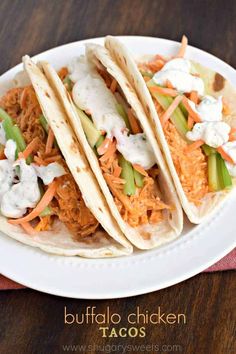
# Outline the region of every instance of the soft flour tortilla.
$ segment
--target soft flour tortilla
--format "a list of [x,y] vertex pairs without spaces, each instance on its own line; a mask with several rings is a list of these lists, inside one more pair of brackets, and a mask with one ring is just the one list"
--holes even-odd
[[[226,190],[213,193],[209,193],[204,197],[200,206],[198,207],[194,204],[189,202],[183,189],[172,159],[169,147],[165,138],[159,118],[157,113],[150,93],[140,72],[136,63],[131,54],[128,50],[119,40],[111,36],[107,36],[105,42],[105,46],[109,51],[114,60],[116,61],[125,74],[129,82],[137,93],[159,143],[164,153],[170,171],[176,187],[183,208],[190,221],[197,224],[202,222],[214,211],[218,208],[230,190]],[[232,126],[236,126],[236,92],[227,80],[225,80],[222,76],[199,64],[193,63],[195,68],[200,74],[204,81],[207,94],[217,97],[218,96],[223,95],[226,99],[232,112],[233,113],[229,116],[224,117],[224,120]],[[233,182],[234,186],[236,182],[234,178]],[[146,58],[151,59],[151,56]]]
[[160,192],[165,202],[172,206],[173,210],[165,212],[164,220],[157,224],[145,225],[135,228],[132,227],[122,219],[109,189],[103,176],[97,157],[91,148],[88,143],[72,100],[54,69],[46,62],[41,63],[45,74],[49,81],[56,91],[64,104],[68,117],[70,117],[71,123],[83,148],[106,199],[110,207],[112,213],[126,237],[137,247],[141,249],[148,249],[159,246],[176,238],[181,233],[183,226],[183,213],[174,187],[166,165],[157,144],[153,133],[148,123],[142,107],[135,93],[130,86],[123,73],[119,68],[112,60],[107,50],[101,46],[95,45],[88,45],[86,52],[88,58],[96,63],[100,62],[106,67],[108,71],[117,81],[122,89],[127,100],[136,113],[144,131],[148,137],[155,153],[158,166],[160,170],[159,179],[159,184]]
[[45,232],[39,232],[38,234],[31,236],[25,233],[20,226],[16,226],[10,225],[5,217],[0,216],[0,231],[13,238],[28,245],[41,248],[44,251],[61,255],[74,256],[76,255],[93,258],[119,256],[132,253],[132,247],[123,235],[114,219],[111,215],[105,199],[91,170],[76,137],[68,123],[66,115],[63,109],[46,79],[39,68],[26,55],[23,59],[25,69],[29,76],[32,84],[36,92],[42,111],[54,133],[61,151],[74,178],[80,189],[86,205],[96,217],[100,224],[107,232],[100,230],[96,231],[94,235],[80,240],[75,240],[65,225],[58,221],[54,223],[53,230]]

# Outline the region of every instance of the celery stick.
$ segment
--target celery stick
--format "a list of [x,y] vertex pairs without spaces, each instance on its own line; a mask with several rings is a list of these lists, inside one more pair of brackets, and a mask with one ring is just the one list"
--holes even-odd
[[129,121],[128,116],[124,108],[121,104],[116,104],[116,108],[119,115],[124,119],[126,126],[130,131],[131,129],[131,127]]
[[48,216],[53,214],[52,209],[48,206],[47,205],[44,209],[39,215],[42,217]]
[[221,187],[221,189],[230,188],[232,187],[232,181],[231,176],[230,176],[224,160],[221,156],[221,155],[217,153],[217,164],[219,179]]
[[96,128],[93,123],[87,115],[81,110],[77,107],[76,107],[78,115],[79,115],[81,122],[83,128],[86,135],[88,141],[91,147],[94,147],[95,145],[98,141],[101,135],[100,131],[96,129]]
[[215,149],[211,147],[206,144],[204,144],[203,146],[202,144],[202,149],[206,156],[210,156],[208,155],[212,154],[216,153],[216,150]]
[[143,188],[143,180],[144,176],[139,173],[139,172],[134,169],[133,172],[134,170],[134,177],[136,186],[141,188],[142,186]]
[[13,125],[13,123],[12,118],[8,115],[6,111],[1,108],[0,109],[0,119],[6,122],[8,122],[9,125]]
[[120,165],[122,169],[121,174],[121,178],[123,178],[126,182],[124,186],[124,193],[127,195],[134,195],[136,190],[134,178],[134,172],[132,166],[129,162],[125,160],[123,156],[120,156],[119,161],[119,165]]
[[153,74],[149,72],[140,70],[140,72],[142,76],[146,76],[152,78],[154,74]]
[[70,78],[69,79],[69,75],[67,75],[63,81],[63,83],[68,87],[66,87],[68,91],[71,91],[72,89],[72,82]]
[[[170,119],[175,126],[178,131],[181,135],[183,137],[186,139],[186,134],[188,131],[187,121],[184,114],[180,108],[181,107],[177,107],[173,113]],[[154,97],[165,111],[166,111],[173,101],[173,98],[166,95],[162,95],[156,92],[152,92],[153,97]],[[156,86],[153,82],[151,79],[146,86],[151,87]]]
[[98,140],[96,144],[95,143],[96,148],[100,148],[99,147],[103,142],[105,139],[106,138],[102,135],[101,135]]
[[45,117],[43,116],[45,115],[40,115],[39,119],[40,123],[44,129],[46,133],[48,133],[49,127],[48,122],[47,122]]
[[221,189],[220,181],[219,179],[218,172],[217,159],[218,161],[217,154],[212,154],[208,156],[208,181],[209,187],[211,191],[217,191]]

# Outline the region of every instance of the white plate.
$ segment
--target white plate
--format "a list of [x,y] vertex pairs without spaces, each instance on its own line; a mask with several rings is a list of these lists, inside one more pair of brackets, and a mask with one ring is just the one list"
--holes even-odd
[[[6,276],[18,282],[34,289],[48,293],[67,297],[96,299],[117,298],[146,293],[173,285],[190,277],[200,272],[213,264],[233,249],[236,244],[235,236],[236,226],[235,208],[236,192],[232,194],[215,214],[204,224],[195,227],[187,223],[184,232],[178,240],[155,250],[143,252],[136,252],[131,256],[113,259],[92,260],[79,258],[55,256],[44,253],[40,250],[23,245],[2,234],[0,240],[0,272]],[[144,37],[119,37],[134,53],[138,55],[155,53],[168,54],[176,53],[179,43],[163,39]],[[67,64],[72,57],[80,55],[84,50],[84,41],[79,41],[49,50],[35,57],[36,60],[44,59],[49,61],[57,68]],[[236,87],[236,71],[231,67],[215,57],[198,49],[188,46],[187,56],[221,73]],[[11,80],[21,68],[20,64],[3,75],[0,79],[1,90],[11,86]],[[103,38],[88,40],[98,43],[103,43]]]

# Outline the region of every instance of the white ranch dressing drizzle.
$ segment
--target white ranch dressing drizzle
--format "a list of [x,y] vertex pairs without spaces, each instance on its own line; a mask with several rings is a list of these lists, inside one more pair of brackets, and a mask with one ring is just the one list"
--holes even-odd
[[1,203],[1,212],[4,216],[12,218],[18,218],[23,216],[26,212],[28,208],[34,208],[37,204],[41,197],[39,188],[38,183],[37,175],[35,170],[32,165],[27,165],[24,159],[21,159],[15,163],[14,166],[20,166],[20,174],[19,183],[13,184],[7,192],[3,195]]
[[222,96],[221,96],[216,99],[211,96],[207,95],[205,96],[204,96],[200,103],[196,105],[190,100],[188,100],[189,103],[191,107],[200,117],[202,122],[206,121],[211,122],[222,121],[222,108],[223,110]]
[[127,135],[127,131],[125,123],[122,117],[118,114],[116,106],[117,102],[115,97],[107,87],[104,81],[98,73],[95,66],[91,63],[88,62],[84,56],[82,56],[74,60],[68,68],[70,73],[70,78],[75,84],[72,91],[73,100],[78,107],[83,110],[89,111],[96,128],[100,130],[104,130],[109,138],[115,137],[117,141],[117,150],[124,156],[126,160],[133,164],[140,164],[145,169],[149,169],[156,163],[154,154],[148,142],[145,137],[145,134]]
[[169,61],[165,64],[161,70],[155,73],[152,79],[157,85],[162,85],[162,86],[166,85],[167,79],[172,85],[172,86],[180,92],[186,93],[190,93],[192,91],[197,91],[201,97],[204,93],[204,83],[202,79],[198,77],[194,76],[190,73],[191,69],[191,63],[186,59],[180,58],[176,58]]
[[[25,159],[21,159],[15,162],[16,142],[10,139],[6,143],[4,152],[6,159],[0,161],[0,206],[1,214],[7,217],[14,218],[22,217],[26,212],[28,208],[34,208],[37,204],[41,197],[38,181],[38,176],[42,179],[45,185],[49,184],[57,177],[63,176],[66,172],[62,166],[55,162],[45,166],[37,166],[33,164],[27,165]],[[15,178],[16,174],[16,167],[20,166],[19,180],[17,183]]]
[[4,130],[2,122],[0,122],[0,143],[1,145],[5,145],[6,143],[6,139],[5,130]]
[[41,178],[45,186],[51,183],[55,178],[60,177],[66,174],[66,172],[62,165],[56,162],[53,162],[46,166],[41,166],[33,165],[38,177]]
[[223,122],[205,122],[201,123],[196,123],[193,128],[192,131],[187,132],[186,136],[189,140],[196,141],[201,139],[202,140],[208,145],[214,148],[216,148],[227,142],[229,138],[229,134],[231,129],[229,125],[227,123]]

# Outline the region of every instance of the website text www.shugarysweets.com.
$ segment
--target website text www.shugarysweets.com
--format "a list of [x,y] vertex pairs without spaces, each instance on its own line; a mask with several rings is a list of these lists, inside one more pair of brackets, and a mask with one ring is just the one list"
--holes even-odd
[[102,353],[112,353],[112,352],[116,353],[123,354],[128,352],[137,354],[138,353],[159,353],[183,352],[183,347],[178,344],[161,344],[163,345],[155,344],[143,344],[139,345],[139,344],[135,345],[131,344],[108,344],[102,345],[90,344],[86,345],[72,344],[66,344],[61,346],[64,352],[76,352],[87,353],[91,352]]
[[98,329],[102,337],[139,337],[141,338],[146,336],[146,325],[181,325],[186,324],[187,321],[185,313],[168,313],[162,312],[159,306],[155,312],[151,312],[147,310],[142,311],[138,305],[135,310],[127,314],[126,319],[126,325],[121,327],[122,316],[118,313],[111,311],[109,305],[103,313],[96,312],[96,306],[87,306],[84,312],[76,313],[69,312],[66,306],[64,308],[64,323],[67,325],[99,325]]

